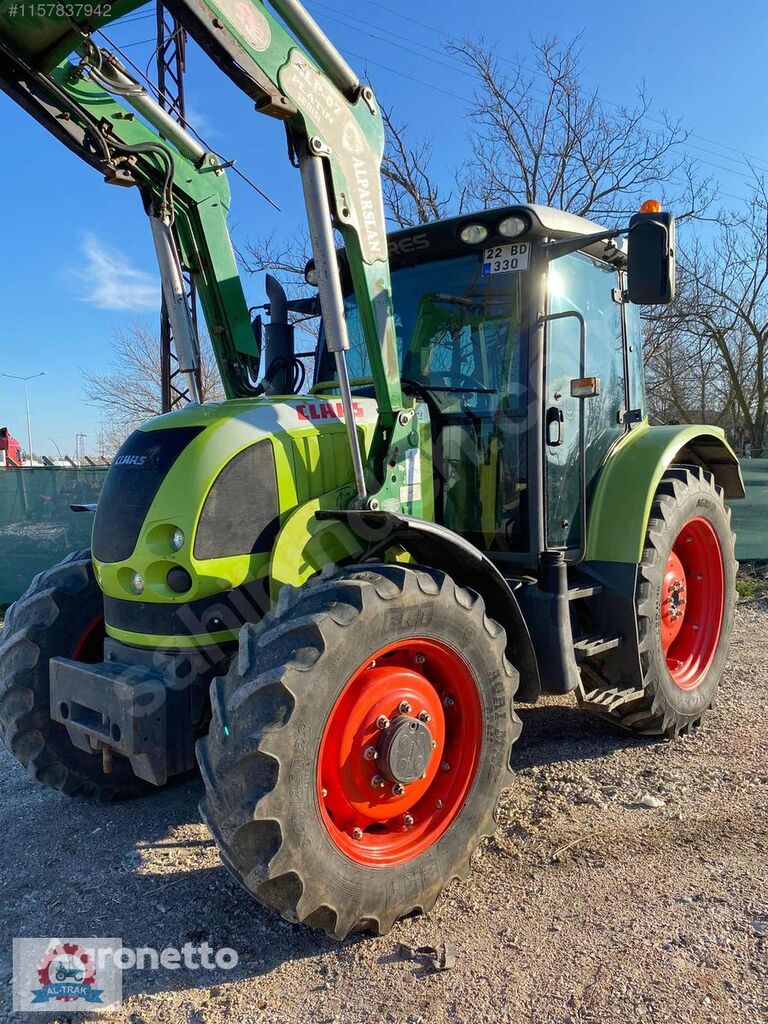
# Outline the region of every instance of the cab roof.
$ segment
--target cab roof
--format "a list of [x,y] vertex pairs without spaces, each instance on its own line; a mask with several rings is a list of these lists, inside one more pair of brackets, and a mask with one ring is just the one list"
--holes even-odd
[[[442,220],[417,225],[388,234],[389,253],[393,268],[446,257],[462,251],[479,250],[520,240],[545,239],[558,240],[572,237],[593,235],[609,229],[604,225],[558,209],[536,204],[521,204],[471,213]],[[585,245],[583,251],[608,262],[623,262],[624,256],[615,240],[607,240]],[[528,224],[528,230],[513,239],[500,234],[498,228],[503,221],[512,216],[518,216]],[[488,229],[488,235],[483,241],[475,244],[467,244],[460,239],[460,231],[469,224],[481,224]]]

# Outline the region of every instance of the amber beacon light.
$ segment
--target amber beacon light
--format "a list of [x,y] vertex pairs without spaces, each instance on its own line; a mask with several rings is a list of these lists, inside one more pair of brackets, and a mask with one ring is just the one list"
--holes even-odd
[[660,213],[662,208],[660,202],[655,199],[648,199],[641,204],[640,211],[642,213]]

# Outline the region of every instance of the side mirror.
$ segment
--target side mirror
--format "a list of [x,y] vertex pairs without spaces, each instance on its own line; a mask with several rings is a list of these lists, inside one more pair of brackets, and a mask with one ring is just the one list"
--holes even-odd
[[656,213],[639,213],[632,216],[629,226],[627,268],[628,298],[631,303],[642,305],[669,304],[675,297],[675,219],[671,213],[660,212]]

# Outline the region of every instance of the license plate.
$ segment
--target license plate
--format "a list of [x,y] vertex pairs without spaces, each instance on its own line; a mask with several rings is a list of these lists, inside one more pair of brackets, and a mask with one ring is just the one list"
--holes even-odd
[[482,276],[488,276],[496,274],[526,271],[529,265],[530,244],[526,242],[519,242],[495,247],[485,250],[483,260]]

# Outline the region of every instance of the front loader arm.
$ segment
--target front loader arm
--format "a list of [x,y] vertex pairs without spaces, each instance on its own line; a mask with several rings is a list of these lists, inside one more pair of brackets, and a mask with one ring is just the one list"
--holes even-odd
[[[181,261],[195,278],[224,387],[229,398],[256,392],[249,369],[255,377],[258,351],[227,228],[230,195],[227,179],[216,155],[204,151],[193,139],[176,126],[176,145],[162,137],[89,75],[89,66],[64,60],[43,73],[0,36],[0,87],[73,152],[102,174],[108,183],[138,187],[155,235],[155,222],[161,222],[170,233]],[[107,81],[120,74],[117,64],[102,67]]]
[[[405,489],[407,439],[413,432],[413,409],[404,410],[400,382],[380,170],[384,144],[383,124],[373,92],[358,79],[297,0],[269,0],[272,7],[299,40],[299,44],[260,0],[168,0],[167,7],[224,72],[255,101],[257,110],[284,121],[300,167],[328,348],[335,356],[360,505],[371,507],[399,505]],[[116,184],[138,184],[151,224],[178,350],[193,333],[181,281],[181,266],[186,265],[195,276],[221,374],[228,396],[258,393],[251,379],[258,355],[226,227],[229,196],[222,168],[150,99],[137,101],[134,82],[121,65],[89,40],[100,19],[83,22],[51,14],[50,24],[27,19],[21,27],[9,16],[19,5],[0,0],[0,86],[62,141]],[[344,240],[379,408],[379,420],[369,473],[363,464],[345,358],[349,340],[332,229],[338,229]],[[113,98],[117,92],[152,125],[150,129]],[[139,6],[131,0],[116,0],[113,16]],[[60,58],[75,48],[82,58],[78,66]],[[182,362],[194,385],[194,355]]]
[[320,274],[321,299],[331,351],[348,348],[345,326],[341,338],[333,338],[334,318],[327,307],[340,301],[340,295],[323,295],[322,256],[317,260],[318,234],[325,224],[313,224],[313,181],[317,181],[330,198],[330,213],[344,240],[381,415],[386,427],[391,427],[402,404],[394,324],[381,177],[384,136],[382,119],[372,90],[362,84],[296,0],[270,0],[270,4],[300,40],[302,48],[260,0],[167,0],[167,7],[220,68],[255,101],[256,109],[286,122],[301,165],[314,251]]

